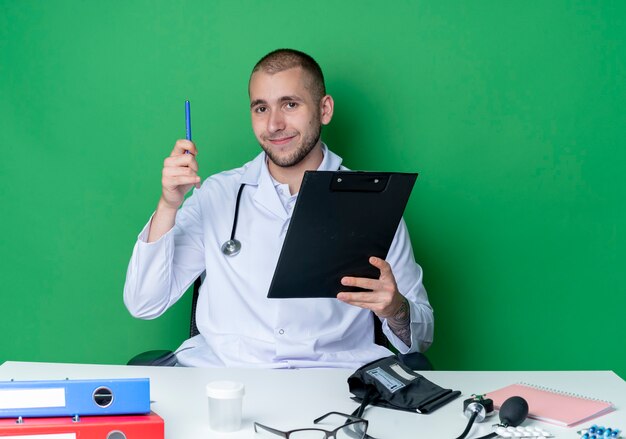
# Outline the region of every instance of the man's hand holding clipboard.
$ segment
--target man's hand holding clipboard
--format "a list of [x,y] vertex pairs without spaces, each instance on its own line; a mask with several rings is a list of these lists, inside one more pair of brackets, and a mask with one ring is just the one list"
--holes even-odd
[[371,310],[381,319],[387,319],[389,326],[393,331],[406,345],[410,345],[410,311],[407,299],[400,294],[390,265],[385,260],[375,257],[369,257],[369,263],[380,270],[380,277],[375,279],[345,276],[341,279],[341,283],[345,286],[362,288],[371,291],[357,292],[341,292],[337,295],[337,299],[352,305]]

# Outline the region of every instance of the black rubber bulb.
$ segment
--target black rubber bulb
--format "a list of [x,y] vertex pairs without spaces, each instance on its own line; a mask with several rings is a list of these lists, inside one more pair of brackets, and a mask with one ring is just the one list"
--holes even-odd
[[502,424],[515,427],[521,424],[527,417],[529,409],[527,401],[521,397],[517,396],[513,396],[504,401],[499,411],[499,416]]

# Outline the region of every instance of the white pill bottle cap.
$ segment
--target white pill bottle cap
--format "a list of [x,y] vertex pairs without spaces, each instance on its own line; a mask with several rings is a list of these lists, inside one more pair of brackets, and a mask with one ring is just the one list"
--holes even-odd
[[231,381],[227,381],[214,381],[206,385],[206,393],[208,397],[216,399],[233,399],[242,398],[245,392],[244,385],[245,384],[237,382]]

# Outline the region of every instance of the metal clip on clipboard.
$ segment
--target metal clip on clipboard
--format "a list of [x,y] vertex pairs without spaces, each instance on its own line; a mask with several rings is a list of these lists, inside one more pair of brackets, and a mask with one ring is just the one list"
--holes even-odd
[[358,172],[335,172],[331,181],[330,190],[332,191],[355,192],[381,192],[385,190],[389,181],[389,174],[382,174]]

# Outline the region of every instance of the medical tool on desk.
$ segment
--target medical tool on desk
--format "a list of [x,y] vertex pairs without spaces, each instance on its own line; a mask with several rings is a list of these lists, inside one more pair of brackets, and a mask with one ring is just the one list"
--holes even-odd
[[492,400],[481,395],[473,394],[471,398],[464,400],[463,405],[463,413],[469,420],[464,432],[456,439],[462,439],[466,437],[475,421],[476,422],[482,422],[489,416],[494,415],[494,406]]
[[348,379],[349,391],[354,395],[352,399],[361,404],[352,415],[362,417],[365,408],[370,405],[422,414],[431,413],[450,402],[459,396],[461,392],[443,388],[427,379],[400,362],[397,356],[393,355],[369,363],[356,370]]
[[[498,437],[532,438],[537,437],[554,437],[549,433],[541,428],[533,427],[524,427],[518,426],[527,418],[528,412],[528,404],[524,399],[518,396],[514,396],[507,399],[502,405],[499,412],[500,424],[496,424],[496,431],[477,439],[488,439]],[[470,418],[467,427],[457,439],[464,439],[467,435],[471,427],[475,420],[479,422],[483,421],[489,412],[493,412],[493,401],[480,395],[475,395],[464,402],[464,415]]]
[[609,427],[599,426],[595,424],[588,428],[576,432],[581,436],[581,439],[621,439],[621,430]]
[[519,426],[517,427],[506,427],[498,426],[496,430],[497,437],[510,438],[550,438],[554,437],[552,434],[541,428],[532,426],[524,427]]
[[241,426],[242,412],[242,400],[245,393],[245,387],[243,383],[232,381],[220,380],[211,382],[206,385],[206,393],[208,398],[209,408],[209,424],[212,430],[223,432],[230,432],[239,430]]

